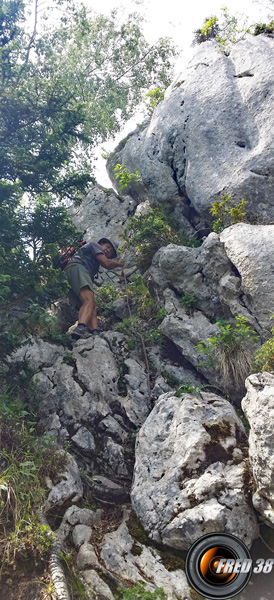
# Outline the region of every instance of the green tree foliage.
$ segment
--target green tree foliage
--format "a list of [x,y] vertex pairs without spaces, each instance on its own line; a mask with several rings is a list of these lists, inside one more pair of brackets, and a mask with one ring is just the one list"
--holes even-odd
[[[152,85],[167,86],[170,80],[171,61],[174,51],[168,39],[163,39],[151,46],[145,40],[141,27],[141,19],[136,15],[131,15],[122,24],[116,10],[109,16],[90,16],[85,8],[76,9],[72,1],[68,0],[60,23],[38,33],[37,22],[39,18],[38,1],[34,3],[34,29],[29,34],[25,27],[25,19],[29,7],[28,0],[1,0],[0,5],[0,218],[1,225],[0,240],[0,315],[34,293],[38,302],[43,289],[47,297],[55,298],[64,286],[64,278],[51,267],[51,259],[54,253],[79,239],[79,234],[71,223],[65,207],[67,202],[79,202],[92,180],[92,160],[94,147],[117,131],[141,100],[146,89]],[[60,1],[56,0],[56,4],[62,6]]]
[[264,23],[260,23],[255,25],[254,32],[254,36],[261,35],[259,34],[266,33],[273,33],[274,31],[274,20],[272,20],[272,21],[266,24]]

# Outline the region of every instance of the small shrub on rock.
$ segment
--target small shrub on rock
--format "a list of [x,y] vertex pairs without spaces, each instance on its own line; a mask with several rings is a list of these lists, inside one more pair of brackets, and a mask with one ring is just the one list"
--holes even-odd
[[206,355],[208,359],[204,364],[219,370],[221,376],[224,389],[227,389],[233,381],[236,390],[240,390],[244,383],[245,378],[248,376],[252,359],[252,353],[249,346],[250,341],[257,342],[257,336],[255,331],[250,328],[245,317],[236,316],[234,325],[221,321],[217,322],[220,331],[214,336],[200,342],[197,346],[197,350],[202,352]]
[[274,20],[271,21],[271,22],[267,24],[263,23],[256,24],[255,27],[253,35],[256,36],[261,34],[264,33],[268,34],[269,33],[274,33]]
[[157,589],[152,592],[146,589],[146,585],[144,581],[140,581],[133,587],[129,589],[123,590],[119,590],[119,596],[115,596],[120,600],[167,600],[167,596],[162,588]]
[[150,266],[153,257],[159,248],[171,243],[179,245],[193,246],[195,242],[191,242],[182,231],[176,232],[172,226],[168,222],[168,217],[164,210],[156,208],[147,213],[131,217],[123,235],[121,236],[124,241],[123,251],[127,249],[133,253],[135,261],[142,273]]
[[139,171],[137,171],[134,173],[129,173],[129,172],[124,164],[117,164],[114,168],[115,174],[116,172],[115,176],[119,181],[119,185],[121,189],[126,189],[130,183],[135,182],[141,182],[142,180]]
[[[252,364],[251,369],[252,372],[263,372],[265,371],[270,372],[274,372],[274,326],[271,330],[272,335],[261,347],[255,354],[255,358]],[[274,318],[274,314],[271,318],[272,319]]]
[[242,222],[247,222],[247,216],[245,212],[245,205],[248,203],[243,199],[237,204],[232,200],[232,196],[226,194],[221,197],[221,201],[214,202],[210,211],[211,214],[216,217],[213,221],[213,230],[217,233],[221,233],[225,228],[237,223]]

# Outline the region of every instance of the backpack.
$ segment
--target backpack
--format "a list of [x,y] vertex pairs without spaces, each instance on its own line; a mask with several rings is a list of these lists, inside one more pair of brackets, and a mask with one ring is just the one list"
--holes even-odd
[[54,257],[53,260],[53,266],[55,269],[59,269],[63,270],[67,264],[69,259],[85,244],[86,244],[86,241],[80,241],[73,247],[68,247],[63,250],[60,255]]

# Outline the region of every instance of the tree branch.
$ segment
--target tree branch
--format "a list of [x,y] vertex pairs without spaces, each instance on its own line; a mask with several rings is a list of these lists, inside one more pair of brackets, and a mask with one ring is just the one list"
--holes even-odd
[[19,72],[17,79],[17,84],[19,80],[23,71],[28,63],[31,48],[34,42],[37,30],[37,25],[38,5],[38,0],[35,0],[34,17],[34,26],[32,34],[30,38],[29,44],[27,48],[27,53],[25,61],[22,66]]

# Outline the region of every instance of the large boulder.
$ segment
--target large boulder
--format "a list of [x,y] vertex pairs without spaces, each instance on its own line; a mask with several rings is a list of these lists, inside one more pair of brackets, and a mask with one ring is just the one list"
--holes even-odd
[[118,242],[118,236],[123,232],[125,224],[129,216],[133,214],[138,203],[128,195],[122,196],[116,193],[112,188],[108,189],[98,185],[94,185],[83,200],[80,207],[71,207],[70,209],[73,220],[75,224],[85,235],[86,241],[97,241],[104,236]]
[[248,472],[247,451],[247,441],[243,425],[229,402],[221,397],[203,392],[200,396],[187,394],[176,398],[171,392],[161,396],[140,431],[138,437],[134,475],[131,497],[133,507],[143,526],[151,539],[176,549],[187,550],[200,536],[212,532],[221,531],[237,535],[241,539],[250,547],[253,541],[258,535],[258,527],[250,501],[250,477]]
[[[75,341],[69,351],[63,347],[40,340],[32,339],[32,344],[21,348],[13,355],[13,360],[28,360],[34,371],[33,381],[36,385],[36,402],[39,401],[39,413],[41,428],[55,438],[58,444],[63,445],[69,442],[79,464],[84,465],[88,475],[101,474],[114,479],[121,479],[130,482],[133,465],[133,449],[131,439],[131,432],[143,423],[151,408],[148,390],[147,376],[143,363],[129,358],[124,336],[120,333],[106,332],[105,338],[101,336]],[[123,396],[120,392],[121,377],[123,378]],[[123,376],[119,373],[122,367],[128,372]]]
[[244,197],[247,202],[247,211],[269,222],[274,216],[273,178],[274,172],[274,157],[272,141],[272,132],[274,123],[273,104],[274,91],[272,83],[274,75],[274,41],[272,37],[247,35],[235,45],[228,56],[221,52],[216,42],[210,41],[194,48],[192,58],[165,93],[165,99],[156,109],[148,127],[133,133],[109,164],[109,173],[113,180],[112,164],[118,162],[123,163],[132,171],[139,170],[151,204],[157,205],[163,202],[179,203],[186,217],[194,224],[210,223],[209,210],[213,202],[226,193],[234,195],[239,201]]
[[274,528],[274,483],[273,479],[274,461],[274,375],[271,373],[259,373],[251,375],[246,381],[247,393],[242,402],[242,408],[250,424],[249,445],[249,454],[255,482],[255,492],[252,499],[254,506],[266,523]]

